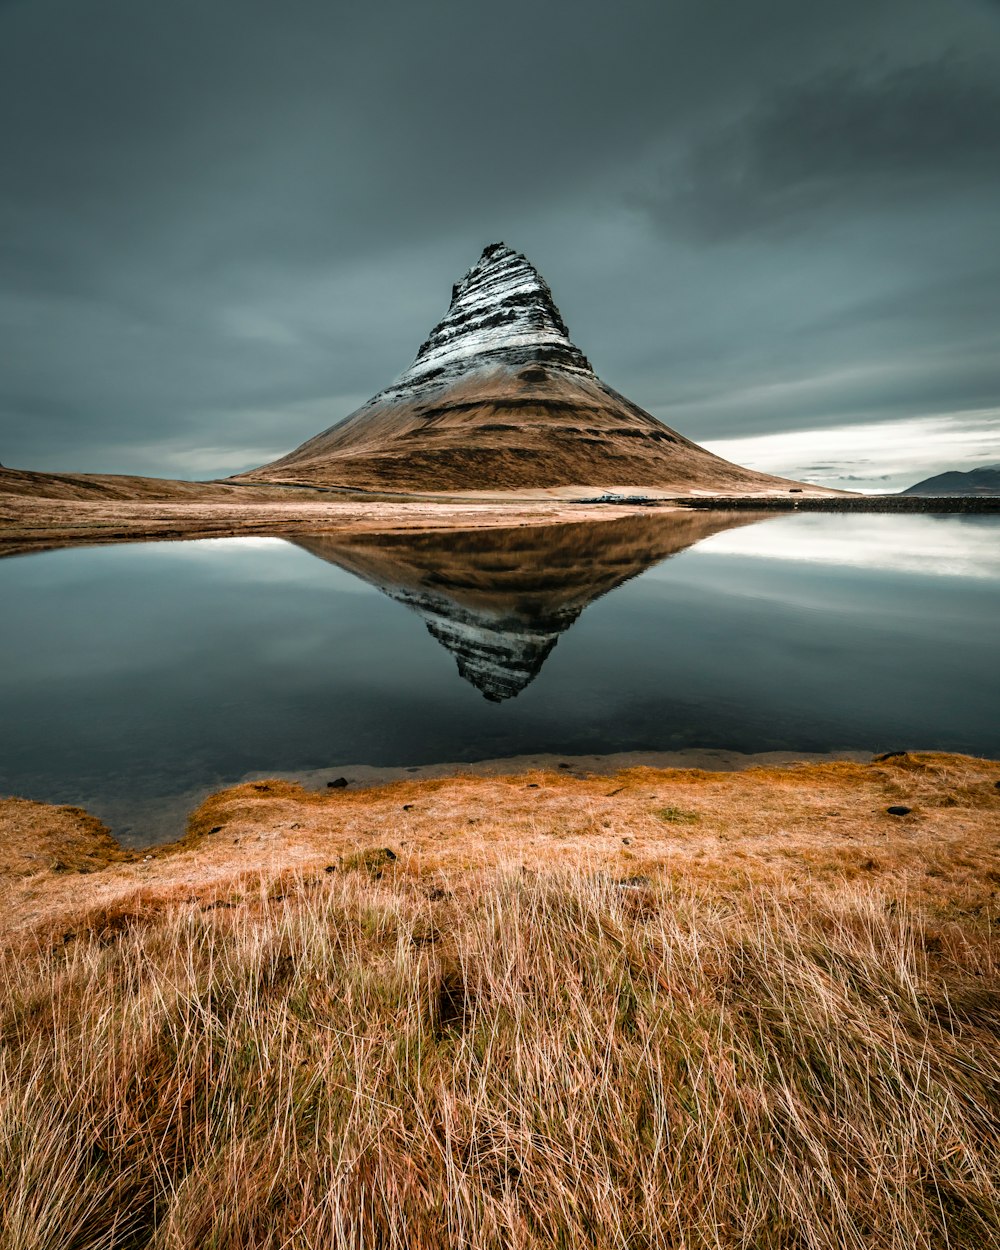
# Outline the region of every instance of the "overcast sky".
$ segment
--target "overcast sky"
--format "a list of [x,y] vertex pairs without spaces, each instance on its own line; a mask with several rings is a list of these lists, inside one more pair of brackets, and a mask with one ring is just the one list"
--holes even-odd
[[452,284],[495,239],[524,252],[548,280],[573,336],[605,381],[683,432],[747,463],[848,487],[894,489],[936,470],[1000,462],[1000,4],[995,0],[570,0],[341,2],[324,0],[0,0],[0,462],[18,467],[209,477],[268,461],[339,419],[402,372],[447,306]]

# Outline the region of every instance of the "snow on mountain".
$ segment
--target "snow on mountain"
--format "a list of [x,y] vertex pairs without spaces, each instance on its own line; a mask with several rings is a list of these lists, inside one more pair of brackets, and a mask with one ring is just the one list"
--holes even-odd
[[553,300],[551,290],[527,259],[500,242],[486,247],[479,260],[453,288],[450,309],[421,346],[412,365],[393,383],[371,399],[370,405],[408,399],[428,389],[445,386],[472,370],[503,365],[511,368],[531,363],[552,365],[570,373],[594,376],[588,360],[570,340],[567,328]]

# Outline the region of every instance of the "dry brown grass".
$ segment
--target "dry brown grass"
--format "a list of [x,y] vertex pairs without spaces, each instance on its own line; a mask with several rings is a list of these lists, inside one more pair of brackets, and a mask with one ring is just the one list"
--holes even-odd
[[[504,497],[483,500],[448,497],[399,499],[344,495],[306,489],[291,490],[265,484],[183,483],[151,479],[120,479],[127,485],[107,490],[76,490],[73,483],[99,484],[110,479],[73,478],[62,493],[43,482],[34,490],[32,479],[44,479],[53,475],[18,474],[20,489],[12,492],[0,469],[0,557],[65,546],[257,535],[281,537],[330,533],[342,536],[371,532],[452,530],[594,520],[636,511],[599,504],[589,508],[555,499]],[[135,493],[129,490],[127,483],[137,483]]]
[[[998,765],[948,756],[911,756],[870,766],[832,764],[724,775],[635,771],[616,778],[427,782],[362,794],[309,795],[277,782],[225,792],[199,811],[186,844],[80,876],[47,867],[8,878],[0,1040],[0,1250],[393,1247],[551,1247],[832,1250],[1000,1246],[1000,990],[996,938]],[[512,833],[488,854],[494,807],[505,806]],[[909,799],[912,819],[886,816],[885,804]]]
[[526,490],[584,486],[596,494],[606,490],[654,488],[682,496],[706,490],[732,495],[767,493],[786,495],[791,487],[813,496],[835,497],[844,493],[751,470],[721,459],[674,431],[596,378],[550,366],[475,370],[448,384],[401,399],[377,398],[280,458],[239,476],[234,480],[347,486],[403,491]]

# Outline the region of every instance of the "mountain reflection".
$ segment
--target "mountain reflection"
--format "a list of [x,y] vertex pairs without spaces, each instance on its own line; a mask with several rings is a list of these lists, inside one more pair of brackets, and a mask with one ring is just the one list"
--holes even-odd
[[431,634],[456,657],[459,673],[489,700],[497,703],[516,696],[536,677],[561,634],[573,624],[587,605],[654,565],[718,532],[765,519],[762,514],[738,516],[720,512],[678,513],[674,511],[605,521],[451,531],[399,532],[349,536],[303,536],[288,540],[306,551],[357,576],[419,614]]

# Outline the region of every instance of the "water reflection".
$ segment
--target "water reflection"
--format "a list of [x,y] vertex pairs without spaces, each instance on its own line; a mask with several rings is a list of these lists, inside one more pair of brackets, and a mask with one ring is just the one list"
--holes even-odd
[[382,769],[516,757],[714,749],[739,751],[927,748],[997,755],[1000,684],[996,663],[996,621],[1000,615],[1000,522],[996,519],[820,516],[651,513],[620,521],[471,532],[205,540],[65,549],[0,562],[0,793],[84,805],[136,844],[178,835],[186,812],[205,794],[251,775],[357,775],[355,765]]
[[485,528],[471,531],[376,534],[350,537],[306,536],[292,540],[302,549],[357,576],[419,614],[431,635],[454,655],[461,676],[497,704],[517,695],[536,678],[559,638],[589,604],[654,565],[717,533],[766,519],[766,513],[735,518],[731,512],[687,514],[663,513],[592,523],[529,525],[511,529]]
[[785,523],[732,534],[716,533],[701,548],[699,555],[722,555],[855,569],[868,569],[941,578],[967,578],[994,582],[1000,579],[1000,543],[998,539],[998,519],[995,515],[857,514],[824,515],[807,513],[787,518]]

